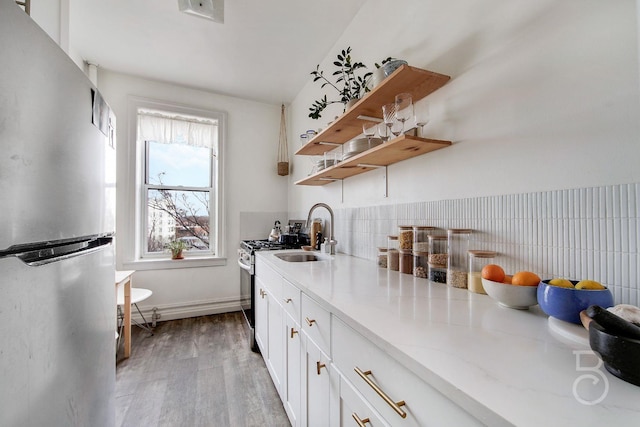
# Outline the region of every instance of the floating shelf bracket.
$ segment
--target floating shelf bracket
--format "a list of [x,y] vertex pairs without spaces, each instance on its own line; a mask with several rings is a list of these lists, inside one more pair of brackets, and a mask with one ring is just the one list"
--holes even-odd
[[357,120],[358,119],[366,121],[378,123],[382,123],[383,121],[383,119],[366,115],[361,115],[357,116]]
[[361,164],[357,164],[358,167],[370,168],[379,169],[384,168],[384,173],[383,177],[384,183],[384,192],[383,197],[387,198],[388,196],[388,167],[386,166],[370,164],[363,163]]

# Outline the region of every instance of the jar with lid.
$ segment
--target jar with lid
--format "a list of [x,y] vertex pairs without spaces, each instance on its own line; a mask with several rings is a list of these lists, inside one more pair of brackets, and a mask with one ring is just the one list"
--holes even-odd
[[433,235],[428,235],[429,248],[428,263],[446,269],[448,255],[447,254],[447,236]]
[[443,283],[443,284],[447,283],[447,270],[446,265],[444,266],[428,263],[428,279],[433,282],[439,283]]
[[399,249],[399,272],[407,274],[413,274],[413,252],[410,250]]
[[412,248],[414,252],[428,252],[429,250],[428,235],[433,233],[436,229],[435,227],[425,226],[414,226],[413,229],[413,248]]
[[428,258],[429,252],[423,252],[413,251],[413,273],[415,277],[424,278],[428,278]]
[[447,232],[447,285],[457,288],[467,288],[468,262],[468,257],[469,243],[472,229],[448,229]]
[[377,259],[378,265],[381,268],[387,268],[388,262],[388,248],[386,247],[378,247],[378,255]]
[[406,250],[411,251],[413,248],[413,226],[399,226],[398,241],[398,246],[400,250]]
[[399,271],[399,261],[398,240],[398,236],[394,235],[388,235],[388,241],[387,250],[388,262],[387,266],[389,270],[395,271]]
[[468,253],[469,260],[468,264],[469,266],[468,283],[467,285],[469,290],[476,293],[486,294],[481,279],[481,274],[483,267],[489,264],[492,264],[494,259],[497,255],[496,251],[473,250],[469,250]]

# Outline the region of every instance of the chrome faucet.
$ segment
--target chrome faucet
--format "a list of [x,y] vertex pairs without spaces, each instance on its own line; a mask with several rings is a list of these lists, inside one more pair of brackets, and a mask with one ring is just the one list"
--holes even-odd
[[330,215],[330,227],[329,236],[327,244],[329,246],[331,255],[335,255],[335,247],[337,242],[334,238],[334,214],[330,206],[324,203],[317,203],[312,206],[309,212],[306,224],[306,227],[309,228],[310,226],[312,214],[316,208],[321,207],[326,208]]

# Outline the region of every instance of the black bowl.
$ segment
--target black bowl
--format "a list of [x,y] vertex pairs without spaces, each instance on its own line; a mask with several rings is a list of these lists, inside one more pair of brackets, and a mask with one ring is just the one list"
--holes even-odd
[[602,326],[595,321],[591,321],[589,328],[589,337],[591,349],[598,354],[604,363],[605,368],[612,374],[617,377],[636,386],[640,386],[640,340],[633,339],[619,336],[608,333]]

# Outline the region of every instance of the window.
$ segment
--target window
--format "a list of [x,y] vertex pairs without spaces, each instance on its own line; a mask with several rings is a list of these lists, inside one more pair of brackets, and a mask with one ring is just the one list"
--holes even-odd
[[224,256],[223,240],[222,175],[221,149],[225,115],[221,113],[168,105],[151,101],[139,101],[135,103],[136,143],[136,171],[137,179],[135,223],[137,240],[135,252],[137,261],[168,259],[171,253],[166,250],[167,243],[176,240],[186,243],[186,259],[220,258]]

